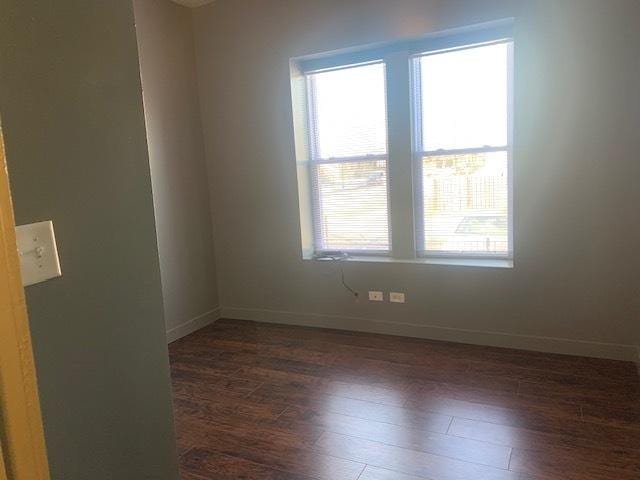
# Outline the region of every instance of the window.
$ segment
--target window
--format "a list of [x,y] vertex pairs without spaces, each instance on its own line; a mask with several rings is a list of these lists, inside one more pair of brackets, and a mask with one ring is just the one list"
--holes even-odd
[[512,259],[512,186],[511,113],[513,46],[510,23],[503,21],[421,39],[292,60],[292,86],[304,255],[335,251],[346,252],[356,257],[376,255],[404,261],[428,261],[436,256],[441,259]]
[[509,43],[501,43],[417,56],[412,59],[414,82],[413,106],[417,114],[415,123],[416,153],[419,192],[416,224],[423,226],[417,233],[418,245],[420,254],[477,255],[508,256],[510,251],[508,105],[508,62]]
[[311,161],[313,189],[313,217],[316,251],[389,252],[387,193],[387,128],[385,94],[385,64],[379,63],[351,66],[334,70],[315,72],[307,76],[307,90],[309,98]]

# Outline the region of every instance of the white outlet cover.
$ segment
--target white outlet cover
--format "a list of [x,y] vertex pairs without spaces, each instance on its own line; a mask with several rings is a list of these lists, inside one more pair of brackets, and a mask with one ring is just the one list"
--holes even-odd
[[368,292],[369,300],[372,301],[376,301],[380,302],[384,301],[384,295],[382,291],[370,291]]
[[28,286],[61,276],[61,270],[58,255],[53,226],[51,221],[40,222],[16,227],[16,236],[23,286]]
[[390,292],[390,302],[395,303],[405,303],[405,295],[404,293],[396,292]]

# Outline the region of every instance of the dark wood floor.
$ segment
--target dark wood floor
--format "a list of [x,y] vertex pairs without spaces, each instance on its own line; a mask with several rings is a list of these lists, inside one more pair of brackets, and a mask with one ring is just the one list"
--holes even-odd
[[369,334],[224,320],[171,344],[170,353],[182,480],[508,480],[640,480],[640,385],[635,365],[630,363],[473,346]]

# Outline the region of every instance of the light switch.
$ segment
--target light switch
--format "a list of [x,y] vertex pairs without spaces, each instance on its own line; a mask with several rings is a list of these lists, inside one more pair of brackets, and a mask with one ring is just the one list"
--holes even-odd
[[23,285],[26,286],[42,282],[49,279],[61,276],[61,271],[56,244],[52,221],[45,221],[16,227],[16,235]]

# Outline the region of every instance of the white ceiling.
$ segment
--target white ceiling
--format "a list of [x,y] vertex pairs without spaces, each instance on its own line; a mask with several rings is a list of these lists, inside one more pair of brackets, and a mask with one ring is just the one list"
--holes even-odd
[[193,8],[208,4],[213,2],[215,0],[171,0],[174,2],[181,5],[188,7]]

